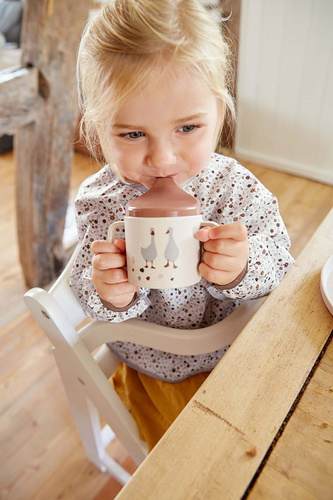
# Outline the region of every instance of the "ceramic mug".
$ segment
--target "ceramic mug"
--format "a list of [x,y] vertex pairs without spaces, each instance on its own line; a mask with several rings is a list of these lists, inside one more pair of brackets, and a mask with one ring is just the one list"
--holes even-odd
[[192,215],[190,216],[168,217],[137,217],[125,216],[123,221],[114,222],[109,228],[108,240],[113,242],[118,236],[120,227],[125,227],[128,281],[134,285],[149,288],[160,289],[175,288],[189,286],[199,282],[201,277],[198,271],[198,265],[200,261],[200,243],[193,235],[203,226],[217,226],[216,222],[203,221],[201,215]]

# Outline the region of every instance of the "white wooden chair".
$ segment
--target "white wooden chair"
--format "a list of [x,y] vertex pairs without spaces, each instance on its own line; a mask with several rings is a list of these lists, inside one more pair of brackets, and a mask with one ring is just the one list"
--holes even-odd
[[[102,472],[107,471],[124,485],[131,476],[107,454],[106,447],[116,435],[137,464],[141,463],[147,454],[146,444],[140,440],[135,422],[112,387],[108,379],[115,370],[119,361],[104,344],[118,340],[128,341],[164,351],[181,354],[198,354],[213,351],[232,343],[248,321],[261,304],[263,299],[245,302],[220,323],[203,329],[185,330],[168,328],[137,319],[115,324],[106,322],[94,321],[81,326],[86,317],[69,284],[69,276],[75,257],[75,251],[64,271],[49,291],[39,288],[33,288],[26,293],[24,298],[26,304],[52,344],[56,361],[68,398],[73,415],[87,456]],[[101,428],[100,415],[107,424]]]

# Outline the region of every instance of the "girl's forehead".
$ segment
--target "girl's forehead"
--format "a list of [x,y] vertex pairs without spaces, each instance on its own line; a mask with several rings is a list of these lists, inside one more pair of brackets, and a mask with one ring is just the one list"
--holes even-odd
[[200,101],[205,99],[214,95],[204,79],[197,70],[185,68],[171,68],[170,71],[166,71],[159,75],[154,76],[127,98],[127,102],[131,101],[132,104],[142,101],[147,102],[159,102],[175,100],[184,100]]
[[114,118],[114,122],[115,126],[128,125],[135,126],[147,124],[154,126],[162,123],[171,124],[193,117],[202,117],[211,113],[215,114],[217,103],[217,99],[213,93],[201,79],[195,78],[191,75],[185,73],[177,78],[170,78],[170,75],[164,75],[163,77],[152,82],[146,87],[141,89],[136,93],[125,101],[119,108]]
[[170,87],[174,86],[181,87],[183,84],[186,88],[190,85],[200,87],[207,86],[206,81],[203,76],[197,68],[193,65],[183,65],[179,63],[172,63],[168,62],[164,67],[163,64],[158,64],[154,72],[154,76],[151,81],[152,84],[157,84],[161,85],[165,84],[170,86]]

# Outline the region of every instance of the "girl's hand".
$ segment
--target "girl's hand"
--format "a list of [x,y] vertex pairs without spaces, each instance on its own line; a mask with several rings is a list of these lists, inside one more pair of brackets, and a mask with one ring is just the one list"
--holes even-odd
[[226,285],[232,282],[243,270],[247,264],[249,253],[249,247],[246,227],[241,223],[234,223],[213,227],[202,227],[194,236],[203,243],[204,252],[202,261],[199,266],[199,272],[204,278],[213,283],[220,285]]
[[117,308],[121,308],[125,307],[132,301],[134,294],[139,288],[129,283],[126,268],[126,251],[125,240],[121,239],[117,239],[114,243],[102,240],[97,240],[92,243],[92,251],[94,254],[92,261],[92,279],[97,292],[101,299],[109,303]]

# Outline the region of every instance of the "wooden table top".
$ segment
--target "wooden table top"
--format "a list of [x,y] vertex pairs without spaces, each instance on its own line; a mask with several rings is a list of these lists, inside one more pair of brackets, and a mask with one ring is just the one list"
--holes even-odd
[[333,210],[331,210],[280,285],[270,295],[196,394],[118,496],[118,500],[179,499],[238,499],[246,497],[252,499],[333,499],[333,345],[329,343],[332,337],[333,319],[322,299],[319,286],[321,270],[325,261],[333,252]]

